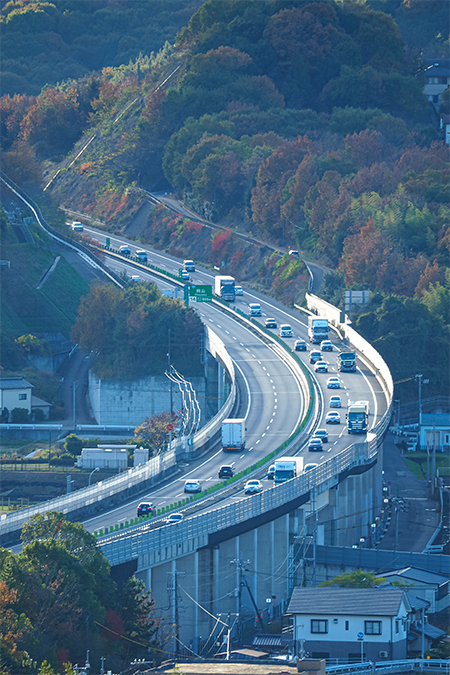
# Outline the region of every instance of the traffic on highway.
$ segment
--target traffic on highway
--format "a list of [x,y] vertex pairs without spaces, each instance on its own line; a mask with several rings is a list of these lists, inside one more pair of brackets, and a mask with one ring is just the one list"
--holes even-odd
[[[196,460],[182,468],[182,476],[173,479],[130,503],[83,523],[91,531],[137,516],[139,502],[152,502],[153,512],[180,500],[199,485],[203,490],[217,482],[222,467],[231,465],[234,472],[242,471],[279,446],[298,427],[305,411],[305,396],[300,383],[300,369],[280,358],[278,346],[269,344],[230,313],[212,303],[203,303],[195,307],[202,319],[223,341],[234,363],[241,394],[240,410],[233,416],[245,419],[246,448],[231,455],[219,449],[211,456]],[[347,416],[350,403],[365,403],[365,429],[358,432],[363,434],[377,423],[386,410],[386,397],[374,375],[359,354],[355,371],[347,372],[338,369],[338,357],[349,352],[334,331],[318,344],[310,343],[307,316],[241,284],[242,294],[237,294],[230,306],[238,308],[247,315],[252,314],[249,305],[259,305],[262,314],[253,318],[269,333],[281,337],[287,346],[311,371],[311,375],[317,384],[319,415],[317,423],[309,430],[300,454],[309,470],[356,442],[348,433]],[[145,249],[148,262],[177,276],[183,268],[183,262],[165,253]],[[117,251],[125,245],[135,257],[136,244],[85,225],[83,230],[103,245],[110,239],[109,246]],[[189,272],[190,283],[214,285],[215,272],[193,263]],[[137,269],[126,260],[106,257],[105,262],[119,274],[136,275]],[[139,280],[155,282],[162,291],[174,288],[169,279],[157,278],[142,266],[138,270]],[[261,490],[276,489],[274,482],[268,475],[269,466],[250,479],[260,482]],[[253,494],[242,485],[222,502],[242,499]],[[163,518],[154,521],[153,526],[164,525]],[[143,249],[141,245],[138,249],[142,256]]]

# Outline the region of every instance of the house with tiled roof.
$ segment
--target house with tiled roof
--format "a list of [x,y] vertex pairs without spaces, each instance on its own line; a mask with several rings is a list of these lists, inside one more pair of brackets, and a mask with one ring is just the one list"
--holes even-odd
[[346,662],[373,661],[403,659],[407,658],[408,642],[408,615],[410,607],[405,591],[397,588],[301,588],[294,589],[287,611],[294,617],[294,637],[297,655],[305,651],[312,659],[340,659]]
[[428,100],[432,103],[436,110],[439,108],[441,101],[441,95],[450,85],[450,59],[435,59],[426,61],[424,70],[425,74],[426,83],[423,91]]

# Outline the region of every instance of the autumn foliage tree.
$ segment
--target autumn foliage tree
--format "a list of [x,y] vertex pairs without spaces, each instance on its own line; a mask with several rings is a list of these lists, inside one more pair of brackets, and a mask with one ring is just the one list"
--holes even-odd
[[[63,661],[79,662],[85,658],[85,640],[88,627],[91,661],[99,661],[107,649],[110,666],[119,669],[128,663],[131,639],[133,643],[133,655],[143,657],[154,644],[155,628],[150,616],[152,605],[149,592],[144,590],[143,583],[132,578],[128,580],[122,588],[118,588],[110,576],[110,565],[97,546],[96,539],[78,523],[70,523],[62,513],[49,512],[32,516],[22,530],[22,551],[16,555],[5,549],[0,549],[0,632],[2,657],[17,668],[17,663],[23,658],[25,646],[31,658],[39,663],[47,661],[49,672],[61,671]],[[113,646],[109,638],[108,616],[118,616],[115,626],[122,626]],[[18,672],[12,668],[9,672]]]
[[111,285],[101,285],[93,286],[89,295],[82,298],[77,319],[71,335],[84,351],[95,353],[94,370],[100,377],[112,377],[126,379],[163,374],[167,366],[167,355],[170,329],[171,362],[185,376],[201,374],[201,335],[204,329],[201,321],[192,309],[184,307],[177,301],[164,297],[157,289],[156,285],[140,283],[121,290]]

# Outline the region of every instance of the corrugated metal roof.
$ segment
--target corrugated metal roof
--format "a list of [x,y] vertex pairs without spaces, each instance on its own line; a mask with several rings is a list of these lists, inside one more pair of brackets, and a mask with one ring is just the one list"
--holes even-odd
[[[424,628],[424,632],[425,636],[432,640],[440,639],[446,636],[446,632],[432,625],[425,622]],[[416,625],[411,627],[411,631],[413,634],[422,635],[422,627],[420,623]]]
[[409,610],[409,605],[403,589],[382,588],[363,589],[345,588],[295,588],[287,611],[294,614],[323,615],[391,616],[397,615],[402,599],[405,598],[405,603]]

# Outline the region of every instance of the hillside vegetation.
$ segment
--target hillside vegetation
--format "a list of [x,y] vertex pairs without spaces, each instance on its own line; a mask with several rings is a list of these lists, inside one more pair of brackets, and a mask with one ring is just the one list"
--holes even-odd
[[36,288],[43,276],[52,265],[57,255],[48,248],[48,238],[40,228],[31,226],[30,230],[34,239],[34,243],[17,243],[10,227],[5,218],[2,218],[0,259],[10,261],[10,267],[0,266],[0,282],[2,290],[0,297],[0,305],[2,321],[0,363],[3,370],[19,370],[25,363],[26,346],[21,346],[18,342],[19,336],[31,334],[38,337],[45,333],[61,333],[68,339],[72,327],[75,322],[81,297],[89,292],[89,286],[62,255],[54,271],[40,290]]
[[[5,120],[2,132],[5,171],[32,180],[43,169],[55,202],[101,219],[110,231],[123,232],[145,198],[140,186],[150,190],[169,186],[197,212],[229,228],[218,232],[195,226],[184,218],[152,210],[141,239],[180,252],[198,242],[197,257],[264,286],[287,301],[298,300],[303,270],[263,249],[248,251],[233,235],[235,226],[274,246],[298,248],[306,257],[317,256],[336,271],[336,279],[327,281],[323,293],[340,304],[345,288],[370,288],[375,294],[369,320],[361,321],[361,330],[378,345],[401,380],[417,365],[391,356],[411,353],[421,358],[433,381],[428,392],[448,391],[448,355],[443,348],[449,336],[447,304],[449,297],[448,259],[449,245],[448,150],[439,138],[435,115],[422,92],[423,76],[417,49],[436,54],[445,42],[447,28],[440,4],[415,0],[365,3],[321,1],[210,0],[202,5],[176,37],[176,48],[165,48],[156,56],[141,55],[134,61],[47,89],[38,96],[3,96],[0,103]],[[409,318],[418,312],[426,326],[427,353],[416,354],[418,332],[386,319],[402,314],[391,298],[396,298]],[[443,363],[442,373],[435,370],[432,354]]]
[[169,366],[168,357],[170,352],[170,363],[186,377],[203,374],[202,363],[202,339],[204,328],[199,316],[191,309],[184,306],[178,301],[167,298],[160,293],[154,284],[138,283],[121,290],[112,285],[94,286],[88,295],[82,299],[78,317],[72,332],[73,338],[85,352],[95,352],[93,370],[102,378],[115,377],[129,380],[150,375],[163,375]]

